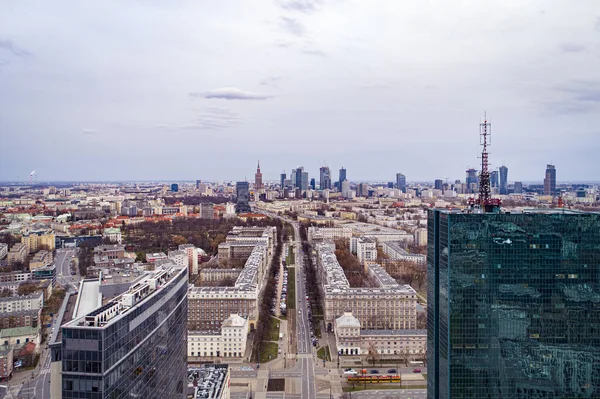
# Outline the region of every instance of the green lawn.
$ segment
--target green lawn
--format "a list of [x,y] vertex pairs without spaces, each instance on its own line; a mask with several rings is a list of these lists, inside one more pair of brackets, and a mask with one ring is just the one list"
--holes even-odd
[[331,361],[331,358],[329,348],[328,346],[326,346],[319,348],[317,351],[317,355],[319,359],[323,359],[324,357],[327,361]]
[[288,249],[288,253],[286,259],[286,265],[289,266],[294,264],[295,263],[294,261],[293,250],[291,246],[289,246]]
[[260,355],[260,361],[261,363],[265,363],[276,358],[277,356],[278,348],[278,344],[274,342],[263,342],[261,346]]
[[281,324],[279,320],[273,317],[270,317],[269,320],[268,332],[267,339],[270,341],[278,341],[279,339],[279,329],[278,325]]
[[288,279],[287,296],[286,303],[288,311],[295,308],[296,299],[295,286],[295,269],[295,267],[288,268]]

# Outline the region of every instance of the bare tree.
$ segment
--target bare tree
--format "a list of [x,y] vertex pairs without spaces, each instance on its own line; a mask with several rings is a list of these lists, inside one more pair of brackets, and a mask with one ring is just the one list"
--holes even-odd
[[375,367],[375,364],[377,360],[379,360],[380,357],[375,344],[374,342],[370,342],[368,345],[368,349],[369,353],[368,357],[371,362],[373,363],[373,367]]

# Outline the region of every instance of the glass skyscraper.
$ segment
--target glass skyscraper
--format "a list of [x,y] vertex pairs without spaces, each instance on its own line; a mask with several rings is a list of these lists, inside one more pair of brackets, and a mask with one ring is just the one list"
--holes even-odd
[[187,394],[187,299],[188,274],[187,268],[167,267],[156,271],[131,287],[127,292],[85,315],[62,326],[62,346],[53,353],[53,357],[61,356],[62,361],[62,398],[116,399],[135,398],[185,398]]
[[521,213],[462,213],[458,211],[430,210],[428,216],[428,399],[489,398],[516,399],[551,398],[600,398],[600,214],[557,210],[534,210]]

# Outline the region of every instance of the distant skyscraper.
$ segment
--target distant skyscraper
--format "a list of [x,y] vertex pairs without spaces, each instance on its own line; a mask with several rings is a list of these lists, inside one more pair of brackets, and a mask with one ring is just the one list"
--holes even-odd
[[236,205],[236,212],[240,213],[241,212],[250,212],[251,209],[249,205],[250,198],[250,194],[249,183],[244,181],[245,182],[236,182],[236,194],[237,198]]
[[401,173],[397,173],[396,176],[396,187],[404,193],[406,193],[406,176]]
[[280,176],[280,188],[283,189],[285,184],[285,181],[287,177],[286,173],[282,173]]
[[173,183],[172,185],[171,183],[171,191],[174,192],[178,192],[178,185],[177,183]]
[[467,190],[469,193],[473,193],[477,191],[478,187],[479,177],[478,179],[477,170],[472,168],[471,168],[466,170],[466,180]]
[[342,166],[343,167],[339,170],[339,174],[338,185],[340,192],[342,189],[342,182],[347,179],[346,174],[346,169]]
[[259,190],[263,188],[262,178],[262,174],[260,168],[260,164],[258,160],[257,170],[255,174],[255,190]]
[[434,189],[442,190],[443,188],[443,180],[441,179],[436,179],[434,182]]
[[507,186],[508,178],[507,180],[508,174],[508,169],[506,166],[502,166],[499,168],[500,182],[499,191],[501,195],[507,195],[508,193]]
[[295,188],[296,186],[296,180],[297,178],[296,169],[292,169],[290,178],[292,186],[293,187]]
[[556,194],[556,170],[554,165],[548,164],[547,167],[544,180],[544,194],[547,195],[552,195]]
[[311,178],[310,181],[310,186],[312,190],[316,190],[316,182],[315,178]]
[[200,180],[196,180],[196,189],[200,189],[200,185],[202,184],[202,181]]
[[343,180],[345,181],[342,181],[340,186],[341,188],[342,196],[348,198],[350,195],[350,182],[347,180]]
[[497,170],[495,170],[490,173],[490,187],[495,188],[493,187],[498,188],[499,186],[499,175]]
[[301,190],[304,191],[308,190],[309,182],[309,177],[308,172],[303,172],[302,174],[302,178],[300,186]]
[[517,194],[522,194],[523,190],[522,189],[522,182],[515,182],[514,185],[514,193]]
[[432,399],[467,399],[600,398],[600,311],[598,307],[600,292],[600,215],[562,210],[556,212],[549,210],[529,211],[525,213],[465,213],[432,209],[428,215],[428,297],[427,398]]
[[327,189],[331,189],[331,183],[332,185],[331,179],[331,175],[330,168],[326,166],[324,166],[320,168],[320,189],[322,190]]
[[100,298],[92,298],[99,295],[97,284],[95,293],[92,284],[83,286],[81,293],[89,303],[79,306],[79,310],[92,306],[87,312],[75,314],[74,319],[61,327],[62,338],[51,346],[52,370],[59,367],[58,386],[51,380],[53,395],[64,399],[79,398],[163,398],[182,399],[187,397],[187,358],[188,269],[174,266],[158,266],[156,270],[131,286],[128,291],[99,307]]
[[295,176],[296,178],[294,183],[296,188],[298,188],[302,189],[302,184],[304,169],[303,167],[297,167],[299,168],[295,169]]
[[388,182],[387,184],[387,188],[393,189],[394,187],[394,182]]
[[357,187],[357,196],[362,197],[368,197],[369,195],[369,185],[366,183],[359,183]]

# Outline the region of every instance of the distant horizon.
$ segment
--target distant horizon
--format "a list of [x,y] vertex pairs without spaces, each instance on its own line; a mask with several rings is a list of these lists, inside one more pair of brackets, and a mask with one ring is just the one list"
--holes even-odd
[[[196,180],[157,179],[155,180],[150,179],[148,180],[48,180],[30,184],[30,182],[13,180],[14,181],[0,181],[0,186],[6,185],[31,186],[50,185],[55,183],[62,184],[85,184],[114,183],[125,184],[143,183],[166,184],[174,184],[185,183],[195,185]],[[583,184],[587,184],[591,185],[600,184],[600,181],[578,180],[573,180],[561,181],[557,180],[556,185]],[[355,180],[347,179],[352,183],[387,184],[393,180]],[[224,180],[200,180],[204,183],[221,184],[219,183],[245,181],[253,184],[253,180],[238,180],[226,179]],[[538,184],[543,186],[543,180],[536,181],[534,180],[516,180],[507,182],[508,185],[520,182],[525,185]],[[419,180],[407,181],[407,185],[429,183],[433,184],[437,179],[431,180]],[[263,179],[263,183],[279,183],[279,180],[267,180]],[[454,184],[454,180],[448,179],[448,184]]]

